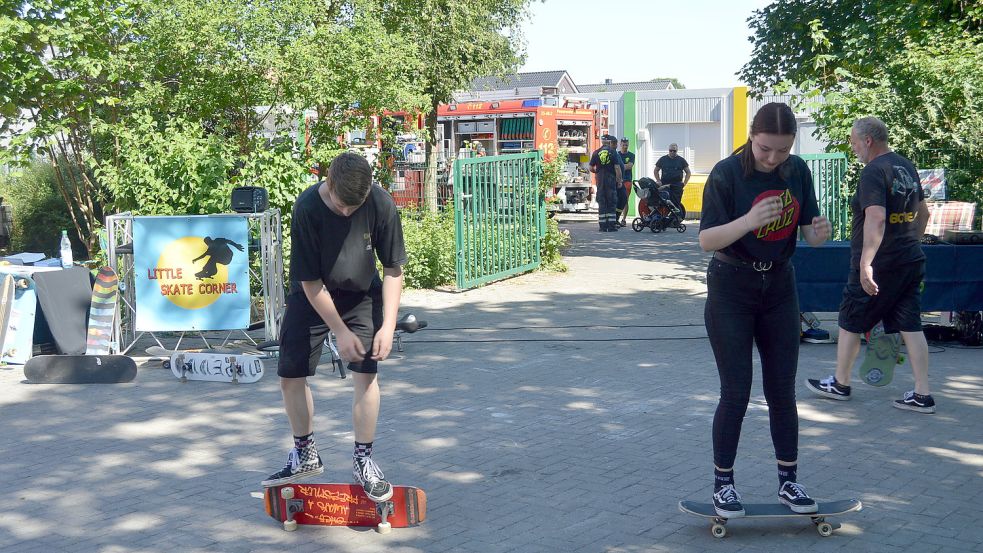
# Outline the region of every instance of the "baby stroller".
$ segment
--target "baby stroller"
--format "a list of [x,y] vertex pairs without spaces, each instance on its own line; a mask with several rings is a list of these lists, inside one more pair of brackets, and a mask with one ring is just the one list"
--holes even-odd
[[639,232],[647,227],[654,233],[659,233],[671,227],[681,233],[686,231],[686,226],[683,222],[685,213],[680,206],[676,206],[671,200],[667,185],[660,186],[651,178],[644,177],[632,183],[637,195],[643,201],[640,205],[641,216],[635,218],[632,222],[632,229]]

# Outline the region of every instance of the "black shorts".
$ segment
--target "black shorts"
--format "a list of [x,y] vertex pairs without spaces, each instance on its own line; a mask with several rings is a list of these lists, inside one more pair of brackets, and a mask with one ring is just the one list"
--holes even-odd
[[[325,340],[330,330],[303,294],[293,294],[288,297],[281,330],[277,376],[288,378],[300,378],[314,375],[321,356]],[[349,362],[348,367],[350,371],[364,373],[378,373],[378,361],[371,359],[372,342],[377,330],[382,325],[383,309],[381,289],[374,289],[364,293],[349,292],[332,294],[332,298],[342,319],[349,329],[361,340],[366,352],[366,358],[360,362]]]
[[921,318],[920,287],[924,278],[925,264],[923,260],[905,265],[874,270],[874,279],[879,289],[877,296],[870,296],[863,289],[860,282],[858,269],[851,269],[839,309],[838,325],[851,333],[864,333],[870,331],[878,322],[883,320],[886,333],[922,331]]

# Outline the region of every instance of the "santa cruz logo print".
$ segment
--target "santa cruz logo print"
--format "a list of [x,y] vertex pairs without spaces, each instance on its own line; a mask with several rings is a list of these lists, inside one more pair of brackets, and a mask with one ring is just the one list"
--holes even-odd
[[783,190],[769,190],[761,193],[753,200],[752,206],[769,197],[778,196],[782,201],[783,209],[778,219],[770,224],[760,227],[755,232],[755,237],[761,240],[770,241],[777,241],[786,239],[794,232],[799,218],[800,204],[788,189]]

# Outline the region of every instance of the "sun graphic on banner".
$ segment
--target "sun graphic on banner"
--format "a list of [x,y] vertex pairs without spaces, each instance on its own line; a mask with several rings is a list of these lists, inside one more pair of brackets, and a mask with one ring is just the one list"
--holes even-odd
[[157,261],[157,268],[168,268],[157,277],[164,297],[176,305],[186,309],[198,309],[206,307],[215,302],[222,294],[220,287],[204,285],[213,282],[224,283],[228,282],[228,270],[226,265],[220,264],[216,265],[216,273],[210,277],[203,279],[196,277],[205,261],[201,258],[197,263],[192,261],[201,255],[208,248],[202,237],[188,236],[170,242],[163,250]]

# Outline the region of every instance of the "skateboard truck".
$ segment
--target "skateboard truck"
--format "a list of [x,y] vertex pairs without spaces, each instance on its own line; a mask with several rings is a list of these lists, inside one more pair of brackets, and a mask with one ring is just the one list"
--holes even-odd
[[294,487],[283,487],[280,492],[281,497],[285,500],[286,508],[286,519],[283,523],[284,531],[291,532],[297,530],[297,523],[294,517],[297,513],[304,512],[304,501],[301,499],[294,499]]
[[388,534],[392,529],[391,525],[388,521],[388,519],[393,513],[395,506],[392,501],[385,501],[376,504],[376,510],[381,520],[376,529],[379,534]]
[[239,383],[238,376],[242,370],[241,362],[240,364],[234,356],[230,358],[230,364],[232,375],[232,384],[238,385]]
[[180,353],[177,357],[177,364],[180,368],[181,373],[180,380],[181,383],[187,383],[188,380],[185,374],[187,370],[184,360],[184,355]]

